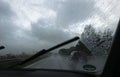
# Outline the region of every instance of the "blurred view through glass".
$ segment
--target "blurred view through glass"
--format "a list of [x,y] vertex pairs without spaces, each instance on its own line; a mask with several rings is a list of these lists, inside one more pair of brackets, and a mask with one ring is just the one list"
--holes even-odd
[[95,68],[94,72],[101,73],[108,55],[109,55],[109,52],[117,25],[119,19],[120,13],[120,1],[118,0],[99,0],[101,1],[95,0],[50,0],[52,1],[46,0],[0,0],[0,68],[6,68],[16,63],[22,62],[24,60],[28,58],[39,51],[43,49],[47,49],[60,43],[70,39],[76,36],[80,36],[80,40],[77,41],[62,47],[51,52],[45,55],[43,55],[43,58],[36,62],[24,68],[34,68],[55,69],[73,70],[82,71],[86,71],[90,72],[88,68],[84,67],[86,65],[92,69],[91,65]]

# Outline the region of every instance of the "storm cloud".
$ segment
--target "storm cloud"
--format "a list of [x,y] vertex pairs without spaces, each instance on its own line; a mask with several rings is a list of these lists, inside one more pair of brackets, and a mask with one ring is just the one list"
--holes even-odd
[[[106,0],[105,5],[101,4],[104,3],[104,0],[97,1],[97,0],[51,0],[52,1],[46,0],[35,0],[37,1],[31,0],[0,0],[0,45],[4,45],[6,47],[5,49],[0,51],[0,54],[13,53],[17,53],[26,52],[28,53],[41,50],[41,49],[48,48],[73,37],[80,34],[80,33],[83,28],[81,24],[90,24],[92,23],[97,26],[96,27],[100,29],[101,26],[106,26],[110,23],[114,24],[116,20],[115,19],[119,16],[118,12],[119,7],[118,6],[120,1],[117,2],[113,1],[115,6],[108,4],[111,0]],[[110,12],[109,10],[112,10],[113,7],[118,7],[118,8],[114,9],[114,12]],[[105,12],[104,13],[104,8],[107,11]],[[101,25],[104,23],[106,25]],[[107,20],[107,24],[106,22],[105,20]],[[109,8],[107,7],[110,6]],[[106,4],[107,2],[107,6]],[[71,26],[72,24],[72,28]]]
[[4,39],[12,37],[13,33],[15,32],[17,28],[14,24],[12,18],[13,15],[14,17],[14,13],[11,9],[8,3],[6,3],[1,0],[0,3],[0,40],[4,40],[2,39],[6,40]]
[[7,3],[1,0],[0,1],[0,17],[1,21],[3,19],[9,18],[14,15],[14,13],[11,9],[10,5]]
[[32,24],[32,32],[33,36],[40,40],[47,42],[52,45],[59,43],[71,38],[73,35],[72,35],[68,32],[64,31],[63,29],[57,28],[50,26],[49,25],[47,22],[43,21],[41,21],[41,20],[37,23]]

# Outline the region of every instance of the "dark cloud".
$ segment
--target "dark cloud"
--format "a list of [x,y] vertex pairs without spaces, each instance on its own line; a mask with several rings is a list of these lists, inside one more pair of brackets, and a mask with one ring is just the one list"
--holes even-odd
[[[14,36],[16,35],[14,35],[18,29],[17,25],[16,27],[13,20],[13,18],[15,14],[11,9],[10,5],[7,3],[1,0],[0,1],[0,45],[4,45],[6,48],[3,50],[1,51],[5,51],[0,53],[0,54],[7,53],[12,51],[10,47],[11,45],[13,49],[14,48],[17,46],[14,47],[12,44],[16,42]],[[6,52],[7,51],[9,52]]]
[[15,25],[14,25],[12,20],[13,12],[10,7],[8,3],[6,3],[1,0],[0,1],[0,40],[5,39],[12,36],[12,33],[14,33],[16,29]]
[[55,28],[51,26],[46,27],[46,25],[50,25],[49,24],[44,22],[45,21],[39,21],[38,23],[32,24],[32,32],[34,36],[34,37],[38,38],[38,39],[50,44],[47,45],[52,44],[53,44],[53,45],[64,41],[71,38],[71,34],[67,32],[64,31],[64,30],[57,28]]
[[70,24],[76,23],[76,22],[85,20],[86,19],[90,16],[91,16],[94,10],[94,4],[93,0],[64,0],[66,1],[62,3],[60,8],[58,9],[57,14],[57,22],[56,20],[57,24],[58,24],[62,26],[66,26]]
[[8,38],[13,37],[13,35],[16,31],[17,27],[16,26],[15,27],[13,23],[8,21],[9,22],[4,21],[0,21],[0,41],[4,40]]
[[[42,19],[37,22],[38,23],[31,24],[32,28],[31,27],[31,31],[24,30],[21,28],[16,26],[13,19],[15,14],[11,9],[11,8],[8,3],[6,3],[2,1],[0,1],[0,45],[5,45],[6,49],[2,50],[1,50],[0,54],[12,53],[16,54],[17,53],[25,52],[29,53],[34,51],[38,51],[45,48],[46,49],[60,43],[69,39],[76,35],[72,34],[69,32],[64,31],[64,29],[60,28],[59,29],[59,25],[55,26],[55,24],[53,27],[53,22],[52,22],[48,19]],[[60,22],[64,22],[61,24],[68,24],[72,21],[75,20],[75,22],[78,18],[76,20],[74,16],[71,17],[66,16],[64,20],[64,16],[68,14],[69,16],[71,15],[67,13],[67,8],[69,7],[71,8],[70,4],[71,5],[74,5],[67,2],[64,3],[68,5],[64,5],[58,10],[59,9],[55,9],[53,10],[58,11],[58,17]],[[79,14],[77,13],[73,13],[77,16]],[[74,20],[69,20],[66,18],[70,18]],[[69,12],[72,10],[68,9]],[[78,9],[77,7],[76,5],[76,9]],[[62,12],[62,11],[66,11],[66,12]]]
[[14,13],[11,9],[9,4],[8,3],[1,0],[0,1],[0,20],[3,20],[1,19],[5,20],[5,19],[10,17],[14,15]]

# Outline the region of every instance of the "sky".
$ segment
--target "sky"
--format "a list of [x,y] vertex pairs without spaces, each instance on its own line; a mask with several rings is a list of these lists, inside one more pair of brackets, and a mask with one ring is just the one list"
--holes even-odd
[[120,16],[120,0],[0,0],[0,45],[4,45],[6,47],[4,50],[0,50],[0,54],[5,54],[10,53],[17,54],[23,52],[31,53],[42,49],[51,47],[62,42],[67,40],[75,36],[80,36],[84,29],[85,25],[89,25],[89,24],[93,25],[96,29],[97,30],[103,31],[107,28],[109,28],[113,30],[115,30]]

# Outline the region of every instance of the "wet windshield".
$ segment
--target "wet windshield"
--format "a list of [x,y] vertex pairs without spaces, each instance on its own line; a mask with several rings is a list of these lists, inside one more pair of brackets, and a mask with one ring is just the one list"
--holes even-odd
[[80,38],[79,40],[66,45],[62,47],[52,51],[46,54],[41,56],[43,58],[38,58],[36,62],[31,63],[24,68],[33,68],[54,69],[70,70],[77,71],[87,71],[102,72],[105,62],[109,53],[113,37],[114,37],[114,33],[116,29],[119,18],[120,12],[119,13],[120,5],[120,1],[118,0],[64,0],[12,0],[0,0],[0,68],[6,68],[10,67],[10,66],[21,62],[30,57],[38,52],[43,49],[47,49],[65,41],[66,41],[76,36]]

